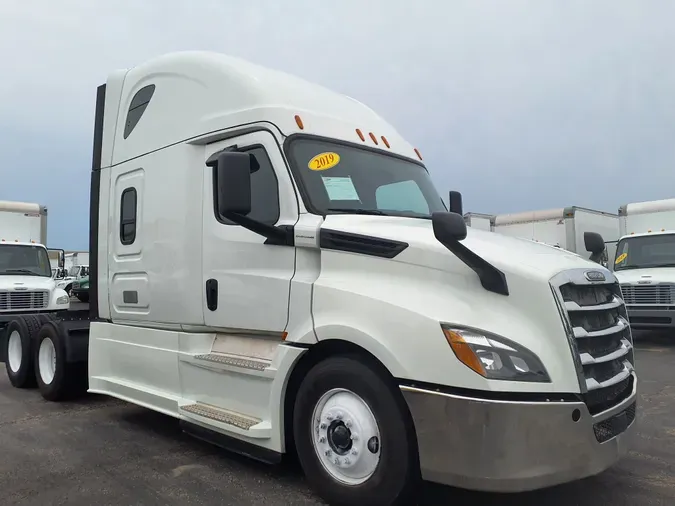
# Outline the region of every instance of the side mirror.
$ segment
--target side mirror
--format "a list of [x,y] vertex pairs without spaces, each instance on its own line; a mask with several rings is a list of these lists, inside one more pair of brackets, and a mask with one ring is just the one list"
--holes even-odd
[[452,213],[456,213],[463,217],[463,212],[462,197],[461,193],[457,191],[449,191],[449,211]]
[[467,227],[462,215],[451,212],[434,212],[432,215],[432,224],[435,237],[440,243],[444,244],[461,241],[467,237]]
[[252,154],[229,151],[225,151],[216,154],[207,160],[207,166],[215,167],[216,176],[214,181],[219,213],[225,216],[232,213],[247,216],[251,210],[251,173],[258,169],[257,162]]
[[62,249],[48,248],[48,255],[53,252],[56,252],[57,258],[57,263],[58,267],[63,268],[63,267],[65,263],[65,251]]
[[599,233],[593,232],[584,232],[584,241],[586,250],[594,254],[599,254],[605,251],[605,243],[603,237]]

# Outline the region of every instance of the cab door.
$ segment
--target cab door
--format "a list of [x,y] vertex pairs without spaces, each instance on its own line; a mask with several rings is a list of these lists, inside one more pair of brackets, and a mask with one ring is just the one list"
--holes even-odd
[[[212,328],[258,334],[281,333],[287,328],[290,286],[295,266],[295,247],[266,245],[266,238],[242,227],[219,215],[214,188],[214,169],[205,168],[203,204],[203,276],[202,291],[205,325]],[[276,139],[268,131],[260,131],[206,146],[204,162],[214,153],[235,146],[238,151],[253,154],[260,168],[251,175],[252,211],[248,216],[270,225],[294,225],[298,219],[298,203],[286,163]]]

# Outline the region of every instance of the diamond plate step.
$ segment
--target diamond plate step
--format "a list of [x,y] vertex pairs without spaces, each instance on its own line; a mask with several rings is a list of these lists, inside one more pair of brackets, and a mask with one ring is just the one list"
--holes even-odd
[[208,361],[225,365],[260,371],[267,369],[270,365],[270,361],[252,359],[228,355],[211,353],[209,354],[202,354],[193,356],[195,359]]
[[237,427],[244,430],[248,430],[252,427],[262,422],[262,420],[211,406],[206,404],[198,403],[187,405],[180,407],[183,411]]

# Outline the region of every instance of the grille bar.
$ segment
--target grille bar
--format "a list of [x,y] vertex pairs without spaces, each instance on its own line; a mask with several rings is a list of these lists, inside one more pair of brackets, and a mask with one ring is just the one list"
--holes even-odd
[[675,284],[671,283],[661,283],[657,284],[644,285],[634,284],[621,284],[621,290],[624,301],[628,305],[670,305],[675,303]]
[[552,279],[551,284],[559,306],[575,361],[584,400],[593,415],[618,404],[630,395],[634,365],[633,342],[626,309],[622,296],[621,288],[614,278],[601,282],[591,282],[585,275],[589,269],[576,269],[565,271]]
[[12,291],[4,290],[0,292],[0,311],[25,310],[43,309],[47,307],[49,302],[49,291]]

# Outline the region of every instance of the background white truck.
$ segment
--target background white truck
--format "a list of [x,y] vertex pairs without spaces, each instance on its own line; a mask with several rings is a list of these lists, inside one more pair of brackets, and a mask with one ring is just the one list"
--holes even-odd
[[619,224],[618,215],[610,213],[574,206],[562,208],[496,215],[493,220],[493,231],[498,233],[515,237],[521,237],[561,248],[587,258],[592,254],[585,249],[584,235],[587,232],[595,232],[602,236],[606,245],[606,261],[602,263],[607,266],[612,264],[610,260],[614,255],[619,234]]
[[44,323],[35,336],[35,351],[34,374],[43,397],[56,400],[68,393],[70,377],[84,369],[90,392],[113,396],[177,418],[187,433],[265,461],[278,462],[284,453],[296,453],[311,485],[332,505],[414,505],[420,478],[471,489],[499,491],[531,490],[596,474],[613,465],[627,450],[627,439],[635,428],[637,385],[630,331],[613,273],[570,252],[467,227],[457,200],[451,199],[448,213],[418,152],[389,123],[359,101],[294,77],[219,54],[184,51],[159,57],[131,69],[113,72],[97,90],[90,200],[90,318],[87,335],[83,325],[66,328],[63,320]]
[[624,300],[627,306],[631,327],[638,329],[675,329],[675,199],[654,200],[627,204],[619,208],[619,218],[621,237],[617,245],[616,256],[613,261],[616,276],[620,282]]
[[467,225],[468,226],[474,229],[489,231],[493,231],[493,221],[496,216],[488,214],[471,212],[464,213],[464,219]]
[[[0,345],[0,358],[4,358],[5,340],[9,346],[10,354],[7,358],[7,367],[17,367],[21,352],[17,342],[18,334],[4,331],[11,321],[24,314],[45,314],[67,310],[69,306],[69,298],[63,290],[58,289],[52,276],[52,264],[49,253],[45,245],[47,238],[47,208],[38,204],[2,201],[0,205]],[[62,250],[55,250],[56,256],[63,262]],[[35,324],[38,320],[29,320]]]

